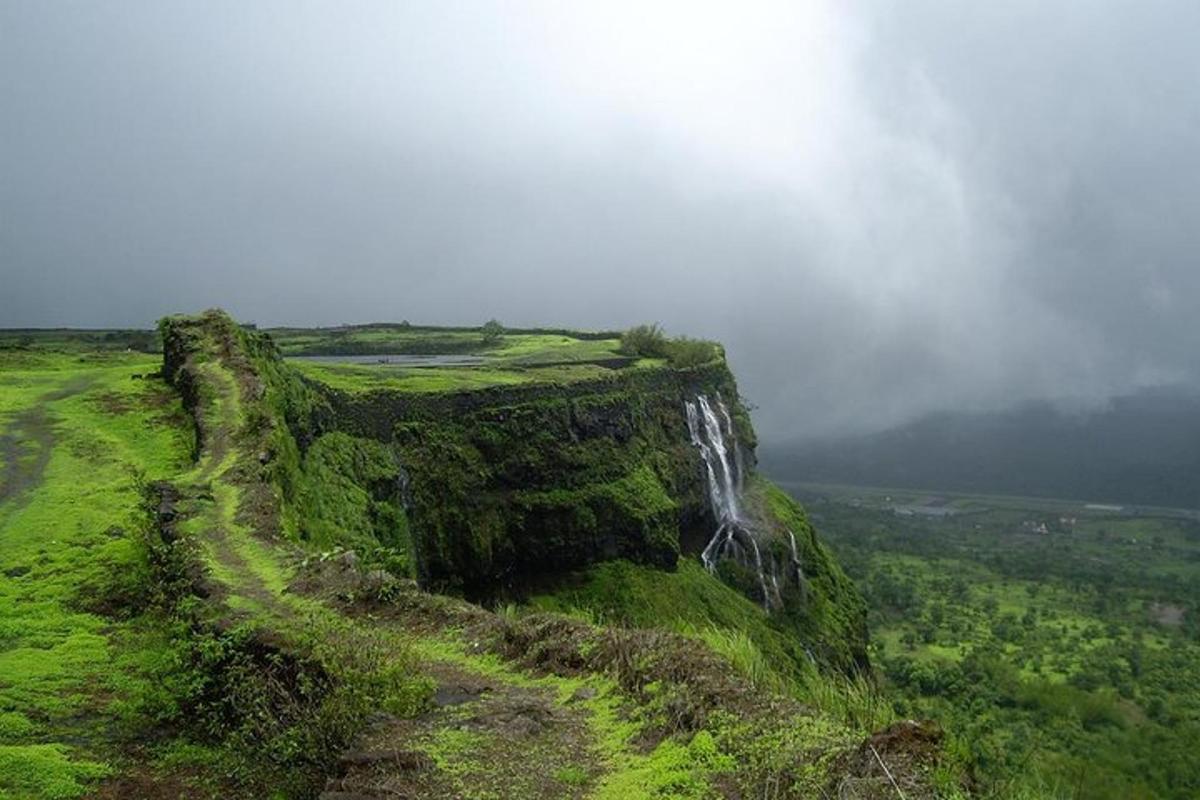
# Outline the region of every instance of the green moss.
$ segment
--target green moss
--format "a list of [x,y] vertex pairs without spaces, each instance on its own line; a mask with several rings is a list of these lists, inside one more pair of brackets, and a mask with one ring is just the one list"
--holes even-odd
[[43,744],[16,746],[0,744],[0,796],[14,800],[54,800],[77,797],[85,792],[90,782],[111,773],[111,768],[100,762],[72,759],[69,748],[56,744]]
[[721,752],[709,731],[701,730],[694,735],[689,743],[675,736],[664,740],[648,754],[629,755],[616,771],[604,778],[593,796],[599,800],[639,797],[648,798],[708,798],[717,796],[711,780],[715,775],[733,770],[736,764],[729,755]]
[[555,779],[569,786],[583,786],[590,782],[591,776],[586,768],[576,765],[569,765],[559,769],[555,773]]
[[155,371],[156,359],[144,355],[114,354],[81,359],[73,355],[44,353],[0,371],[0,433],[18,437],[23,452],[22,473],[27,476],[18,492],[0,499],[0,677],[0,742],[5,743],[0,772],[0,791],[17,797],[78,795],[88,779],[102,774],[104,730],[119,714],[118,707],[136,687],[126,684],[117,666],[139,645],[127,637],[147,570],[139,545],[142,485],[149,478],[168,476],[185,463],[191,444],[176,398],[157,380],[130,377]]
[[293,500],[300,539],[326,550],[336,545],[366,547],[380,545],[408,554],[410,546],[406,517],[401,504],[401,475],[397,457],[389,448],[377,442],[332,431],[318,438],[303,456]]

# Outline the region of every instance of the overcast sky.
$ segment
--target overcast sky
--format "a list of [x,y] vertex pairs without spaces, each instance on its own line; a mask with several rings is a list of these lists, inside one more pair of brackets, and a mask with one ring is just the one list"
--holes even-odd
[[691,2],[228,2],[0,0],[0,326],[147,325],[163,313],[218,305],[257,323],[327,324],[379,320],[614,327],[655,319],[672,331],[723,339],[763,435],[779,439],[888,425],[929,409],[997,407],[1035,396],[1102,398],[1142,386],[1200,379],[1200,47],[1200,3],[1162,2]]

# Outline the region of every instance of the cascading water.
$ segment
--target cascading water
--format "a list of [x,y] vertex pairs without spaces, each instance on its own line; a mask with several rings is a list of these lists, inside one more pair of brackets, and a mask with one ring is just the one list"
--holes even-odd
[[[783,607],[783,588],[780,582],[789,583],[791,579],[782,562],[789,560],[785,552],[768,552],[766,559],[760,544],[760,533],[755,525],[743,515],[740,502],[745,479],[745,470],[741,450],[737,442],[729,410],[718,393],[712,401],[706,395],[699,395],[692,401],[685,401],[686,416],[691,440],[700,453],[705,469],[710,505],[716,521],[715,532],[701,553],[702,564],[712,573],[722,559],[730,558],[756,574],[765,608],[769,611]],[[802,591],[805,581],[794,535],[789,531],[791,553],[790,566],[798,588]]]
[[700,451],[705,466],[711,507],[717,522],[716,531],[701,554],[702,563],[711,573],[722,558],[731,557],[756,572],[763,596],[763,602],[768,609],[780,599],[777,582],[774,592],[769,591],[760,548],[756,536],[741,514],[739,499],[744,479],[744,469],[728,410],[718,394],[715,400],[719,417],[706,395],[698,395],[695,401],[685,401],[685,407],[691,441]]

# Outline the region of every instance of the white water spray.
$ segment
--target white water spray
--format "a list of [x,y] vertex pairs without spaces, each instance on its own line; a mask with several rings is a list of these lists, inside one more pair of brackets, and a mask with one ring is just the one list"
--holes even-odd
[[768,608],[779,603],[778,584],[773,575],[774,593],[769,591],[761,553],[757,539],[741,512],[739,498],[744,479],[744,467],[728,410],[719,395],[715,398],[716,412],[706,395],[699,395],[694,402],[684,402],[691,442],[698,448],[705,466],[711,507],[717,522],[716,531],[701,554],[702,563],[712,573],[722,557],[732,557],[755,571],[762,591],[764,605]]
[[793,565],[795,569],[797,582],[798,586],[803,587],[805,583],[802,560],[799,557],[794,534],[790,529],[788,532],[791,549]]

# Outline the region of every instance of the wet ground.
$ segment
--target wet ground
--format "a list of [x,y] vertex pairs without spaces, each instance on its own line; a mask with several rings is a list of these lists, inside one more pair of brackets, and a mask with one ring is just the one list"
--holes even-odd
[[289,356],[293,359],[321,363],[335,363],[415,367],[478,366],[487,364],[492,360],[485,356],[453,354],[346,354],[342,355]]

